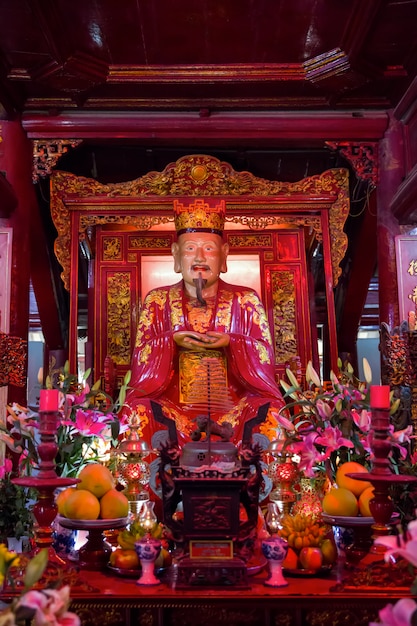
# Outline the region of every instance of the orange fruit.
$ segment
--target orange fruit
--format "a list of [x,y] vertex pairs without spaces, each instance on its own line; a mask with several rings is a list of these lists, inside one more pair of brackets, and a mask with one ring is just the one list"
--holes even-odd
[[337,486],[350,490],[358,498],[362,492],[371,485],[371,483],[363,480],[359,480],[346,476],[346,474],[353,473],[370,473],[364,466],[357,462],[350,461],[339,465],[336,472],[335,479]]
[[100,511],[100,503],[97,497],[89,491],[81,489],[73,489],[71,494],[69,494],[63,508],[65,517],[70,519],[89,520],[94,520],[98,519]]
[[370,500],[374,497],[374,488],[371,484],[371,486],[366,488],[361,494],[359,498],[359,510],[361,515],[367,517],[372,517],[372,514],[370,510],[369,504]]
[[290,547],[289,546],[287,555],[282,565],[284,569],[297,569],[298,561],[298,557],[295,551]]
[[65,516],[64,510],[65,508],[65,504],[69,496],[75,489],[75,487],[68,487],[59,492],[55,498],[55,503],[57,507],[58,511],[58,514],[61,515]]
[[105,519],[113,519],[125,517],[129,514],[129,502],[126,496],[121,492],[115,489],[110,489],[100,500],[100,518]]
[[98,498],[100,499],[103,495],[115,486],[115,483],[113,475],[107,467],[99,463],[92,463],[85,466],[78,475],[80,481],[77,485],[77,489],[88,490]]
[[341,487],[339,488],[332,488],[324,497],[322,503],[322,508],[325,513],[336,516],[341,516],[354,517],[358,515],[359,509],[358,501],[355,495],[349,490]]

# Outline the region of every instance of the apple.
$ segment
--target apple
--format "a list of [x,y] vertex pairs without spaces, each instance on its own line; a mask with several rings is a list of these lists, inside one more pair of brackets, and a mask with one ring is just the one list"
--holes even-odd
[[110,564],[114,567],[121,569],[136,569],[140,568],[140,562],[135,550],[118,548],[112,552],[110,556]]
[[303,569],[316,570],[320,569],[322,565],[323,561],[323,555],[320,549],[316,547],[305,547],[300,550],[299,557],[300,564]]

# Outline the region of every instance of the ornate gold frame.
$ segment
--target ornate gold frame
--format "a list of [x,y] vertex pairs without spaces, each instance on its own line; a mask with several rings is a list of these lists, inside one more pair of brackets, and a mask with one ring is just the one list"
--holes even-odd
[[172,204],[171,198],[177,196],[224,196],[226,200],[226,221],[238,223],[247,228],[260,230],[272,226],[309,226],[320,239],[323,235],[323,225],[319,209],[328,209],[328,221],[333,279],[333,286],[337,284],[341,271],[339,266],[347,247],[347,237],[343,230],[349,210],[348,169],[332,169],[294,183],[271,181],[256,177],[248,172],[235,172],[229,164],[207,155],[194,155],[184,157],[169,165],[161,172],[151,172],[133,181],[111,184],[101,184],[95,180],[59,171],[53,172],[51,178],[51,213],[58,235],[55,245],[55,253],[63,269],[62,278],[68,290],[70,282],[71,254],[71,216],[74,211],[79,213],[79,238],[83,237],[86,230],[97,224],[126,224],[141,230],[148,230],[157,225],[173,221]]

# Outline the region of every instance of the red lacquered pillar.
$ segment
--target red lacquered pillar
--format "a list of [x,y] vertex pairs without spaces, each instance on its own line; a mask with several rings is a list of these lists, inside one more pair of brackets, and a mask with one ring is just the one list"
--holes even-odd
[[398,294],[395,255],[395,236],[400,232],[398,222],[392,213],[391,202],[404,177],[404,145],[402,124],[395,119],[389,111],[389,126],[379,145],[379,172],[377,192],[377,230],[378,252],[379,292],[379,307],[380,323],[385,322],[391,329],[400,323],[399,317]]

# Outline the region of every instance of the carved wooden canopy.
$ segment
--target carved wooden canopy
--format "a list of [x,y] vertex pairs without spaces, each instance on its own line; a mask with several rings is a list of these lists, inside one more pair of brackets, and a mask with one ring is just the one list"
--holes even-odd
[[235,172],[229,164],[207,155],[193,155],[184,157],[169,165],[161,172],[152,171],[133,181],[111,184],[101,184],[95,180],[60,171],[53,172],[51,179],[51,213],[58,235],[55,244],[55,253],[63,269],[62,276],[65,286],[69,290],[71,265],[71,242],[72,219],[75,214],[79,217],[78,228],[79,238],[83,238],[88,229],[98,224],[123,224],[133,226],[140,230],[147,230],[164,223],[173,222],[172,198],[178,196],[223,196],[226,201],[226,221],[240,224],[245,228],[260,230],[273,226],[277,227],[304,226],[312,230],[319,240],[329,237],[333,282],[335,286],[341,273],[340,264],[347,249],[347,237],[343,230],[349,211],[348,171],[344,169],[332,169],[294,183],[272,181],[256,177],[247,171]]

